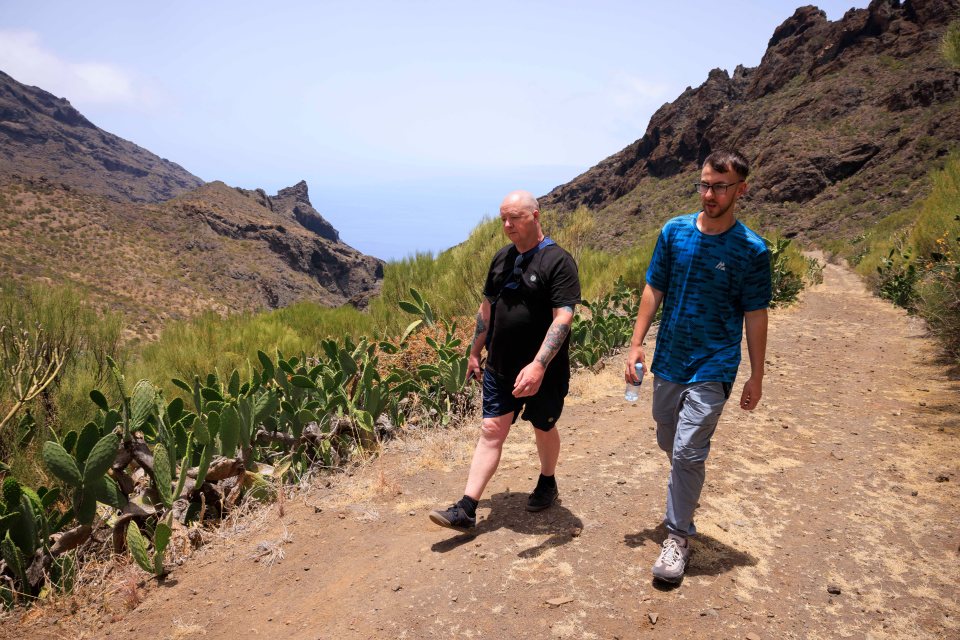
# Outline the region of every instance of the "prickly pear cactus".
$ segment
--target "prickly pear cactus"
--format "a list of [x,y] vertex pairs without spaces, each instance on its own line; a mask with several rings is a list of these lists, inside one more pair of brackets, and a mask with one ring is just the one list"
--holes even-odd
[[42,448],[42,457],[47,468],[59,479],[71,487],[80,488],[82,485],[83,477],[74,459],[62,446],[55,442],[51,441],[46,441]]
[[153,414],[155,406],[155,401],[157,392],[154,386],[147,380],[139,380],[135,386],[131,400],[131,426],[133,430],[141,429]]

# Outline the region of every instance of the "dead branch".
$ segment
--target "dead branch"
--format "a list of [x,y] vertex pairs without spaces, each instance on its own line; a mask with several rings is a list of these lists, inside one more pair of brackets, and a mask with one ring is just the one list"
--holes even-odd
[[50,554],[55,557],[73,549],[79,546],[89,538],[92,532],[92,526],[83,524],[60,533],[52,534],[51,539],[55,542],[50,548]]

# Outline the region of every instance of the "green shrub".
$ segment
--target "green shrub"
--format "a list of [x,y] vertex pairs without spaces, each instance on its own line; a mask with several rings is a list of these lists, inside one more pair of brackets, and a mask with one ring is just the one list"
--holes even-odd
[[[938,336],[949,354],[960,359],[960,210],[957,205],[960,200],[960,156],[954,155],[947,158],[943,169],[932,174],[930,194],[908,210],[879,225],[871,235],[871,248],[858,266],[858,271],[869,276],[869,270],[873,270],[873,276],[867,280],[879,295],[923,317],[934,334]],[[903,220],[911,220],[912,224],[904,227]]]
[[896,248],[891,248],[887,257],[877,266],[878,278],[878,292],[880,296],[907,310],[912,310],[916,294],[916,286],[919,281],[920,274],[911,258],[909,251],[902,250],[898,252]]
[[929,196],[921,202],[918,218],[909,240],[918,259],[919,280],[916,287],[916,312],[925,319],[933,332],[939,337],[949,353],[956,359],[960,361],[960,205],[960,156],[951,156],[943,169],[933,176],[933,188]]
[[944,35],[941,45],[941,51],[947,61],[954,66],[960,66],[960,20],[954,20],[948,27]]

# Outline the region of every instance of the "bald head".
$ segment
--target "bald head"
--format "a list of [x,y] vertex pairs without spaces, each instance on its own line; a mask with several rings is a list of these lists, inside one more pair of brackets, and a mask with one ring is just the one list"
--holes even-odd
[[528,191],[516,190],[507,195],[500,207],[500,215],[503,225],[504,232],[521,252],[531,249],[537,245],[543,237],[540,225],[538,202]]
[[515,208],[519,208],[525,211],[530,212],[539,211],[538,203],[536,199],[530,192],[521,190],[516,190],[507,195],[504,199],[501,205],[501,210],[505,207]]

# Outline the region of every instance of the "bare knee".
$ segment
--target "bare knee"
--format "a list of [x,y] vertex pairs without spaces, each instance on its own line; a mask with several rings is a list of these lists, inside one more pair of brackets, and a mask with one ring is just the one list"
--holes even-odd
[[496,418],[484,418],[481,427],[481,440],[486,444],[499,446],[503,444],[510,430],[510,421],[505,419],[501,419],[502,417]]

